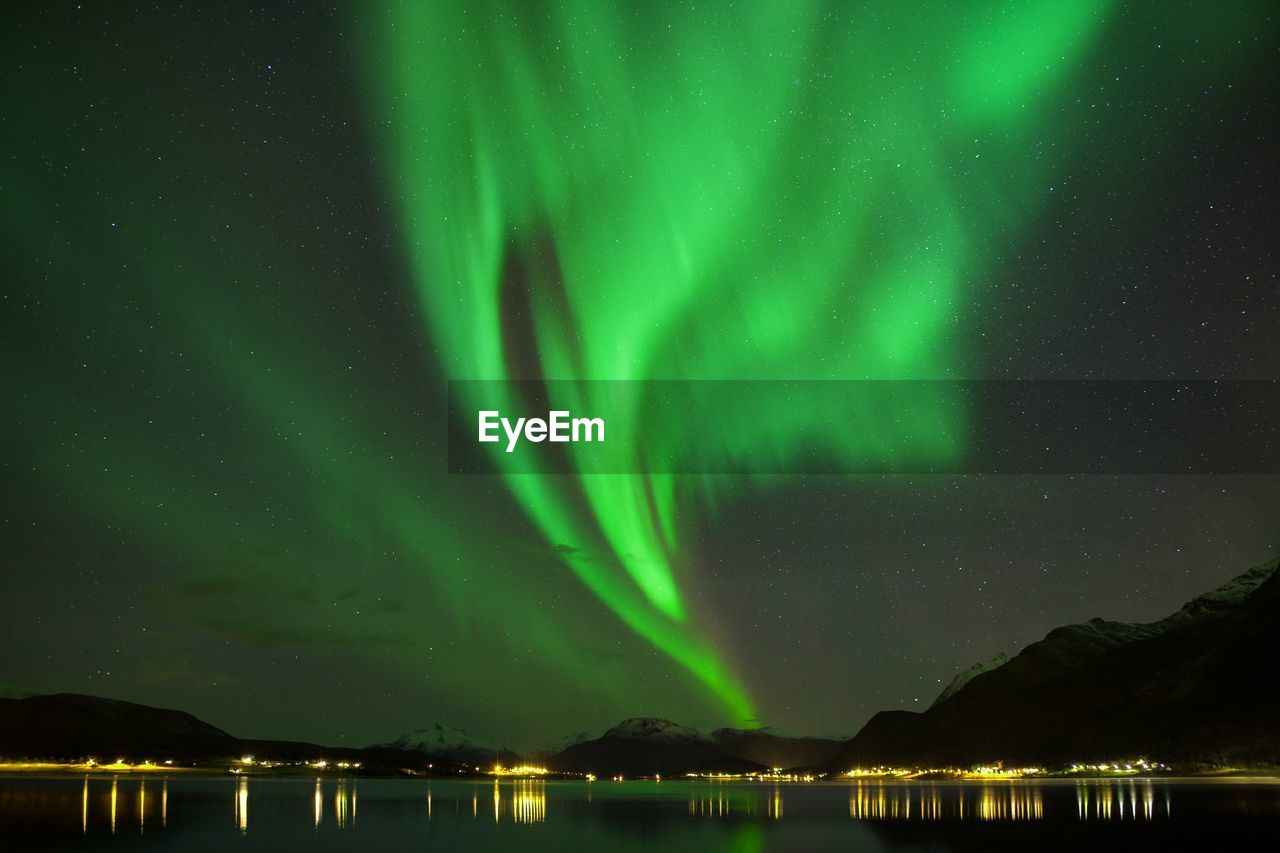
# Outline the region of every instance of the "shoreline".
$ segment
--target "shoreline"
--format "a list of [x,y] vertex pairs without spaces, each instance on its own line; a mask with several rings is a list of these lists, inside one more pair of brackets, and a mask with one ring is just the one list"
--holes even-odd
[[607,786],[624,782],[745,784],[762,785],[828,785],[855,786],[860,784],[895,785],[954,785],[1089,782],[1199,783],[1217,781],[1228,783],[1280,784],[1280,768],[1273,767],[1207,772],[1176,772],[1165,774],[1051,774],[1016,776],[895,776],[891,775],[850,777],[838,775],[805,779],[789,778],[706,776],[639,777],[588,779],[581,774],[559,773],[521,775],[497,774],[438,774],[367,772],[350,769],[301,769],[296,771],[246,772],[207,766],[151,765],[128,766],[68,764],[49,762],[2,762],[0,766],[0,779],[39,778],[85,778],[108,779],[121,777],[158,778],[171,775],[194,779],[316,780],[323,779],[352,779],[459,782],[492,782],[537,780],[547,782],[574,782]]

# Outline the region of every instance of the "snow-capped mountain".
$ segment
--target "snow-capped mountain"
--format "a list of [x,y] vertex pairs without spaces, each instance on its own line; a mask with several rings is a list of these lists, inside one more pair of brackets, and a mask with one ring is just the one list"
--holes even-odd
[[673,740],[686,739],[705,740],[707,736],[693,728],[675,723],[669,720],[653,717],[638,717],[627,719],[605,732],[604,737],[637,738]]
[[510,749],[493,741],[472,735],[465,730],[451,727],[440,723],[433,723],[427,726],[407,732],[390,742],[377,746],[407,750],[415,750],[435,757],[474,764],[510,763],[517,757]]

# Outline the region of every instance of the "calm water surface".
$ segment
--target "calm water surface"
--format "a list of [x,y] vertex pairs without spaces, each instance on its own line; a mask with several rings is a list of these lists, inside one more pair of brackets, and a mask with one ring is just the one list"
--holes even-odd
[[315,850],[443,849],[588,850],[860,850],[877,851],[1016,850],[1076,847],[1223,850],[1280,844],[1280,780],[1062,780],[982,782],[856,782],[789,784],[691,782],[434,781],[338,778],[310,779],[66,776],[0,778],[0,850],[50,849]]

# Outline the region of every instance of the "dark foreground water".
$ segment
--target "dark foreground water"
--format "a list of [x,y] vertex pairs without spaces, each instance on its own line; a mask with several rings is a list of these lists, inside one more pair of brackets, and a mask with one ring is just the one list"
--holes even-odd
[[1280,849],[1280,784],[1275,780],[1074,780],[971,782],[887,782],[784,784],[689,782],[444,781],[359,779],[283,779],[95,776],[0,778],[0,850],[52,849],[245,850],[603,850],[867,850],[902,851],[1077,849]]

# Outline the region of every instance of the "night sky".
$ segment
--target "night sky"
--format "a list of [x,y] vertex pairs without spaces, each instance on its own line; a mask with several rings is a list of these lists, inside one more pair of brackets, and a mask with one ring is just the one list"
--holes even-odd
[[[522,748],[649,714],[697,726],[770,725],[798,732],[852,734],[877,709],[925,707],[958,670],[1085,618],[1150,621],[1280,551],[1277,476],[465,476],[446,470],[446,382],[451,379],[1280,379],[1276,132],[1280,39],[1274,3],[1066,2],[619,4],[565,3],[269,4],[205,10],[166,4],[25,4],[5,11],[0,54],[0,376],[0,686],[82,692],[184,709],[239,735],[365,745],[438,720]],[[766,413],[706,439],[791,454],[811,412]]]

